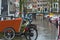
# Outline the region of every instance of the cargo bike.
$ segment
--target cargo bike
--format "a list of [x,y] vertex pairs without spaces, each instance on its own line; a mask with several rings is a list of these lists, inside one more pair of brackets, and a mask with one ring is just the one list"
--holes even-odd
[[[18,36],[24,35],[27,40],[37,40],[38,34],[37,28],[35,24],[29,24],[29,21],[23,21],[22,18],[13,18],[15,19],[8,20],[4,20],[0,21],[0,32],[3,32],[4,38],[8,40],[11,39],[11,40],[18,34],[20,35]],[[23,31],[21,31],[22,29],[22,25],[26,25],[25,26],[23,29]]]

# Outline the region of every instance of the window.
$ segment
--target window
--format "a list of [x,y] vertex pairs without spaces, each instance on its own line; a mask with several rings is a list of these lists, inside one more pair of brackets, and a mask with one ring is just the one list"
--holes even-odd
[[9,14],[7,13],[8,11],[8,4],[7,0],[2,0],[2,4],[1,15],[4,16]]
[[38,6],[39,8],[39,5]]
[[58,12],[59,11],[58,6],[59,8],[58,4],[59,5],[58,3],[53,3],[52,8],[53,8],[53,12]]
[[39,2],[39,1],[38,0],[38,2]]
[[40,6],[42,6],[41,3]]
[[40,8],[38,8],[38,11],[40,11]]
[[45,8],[45,11],[47,11],[47,8]]

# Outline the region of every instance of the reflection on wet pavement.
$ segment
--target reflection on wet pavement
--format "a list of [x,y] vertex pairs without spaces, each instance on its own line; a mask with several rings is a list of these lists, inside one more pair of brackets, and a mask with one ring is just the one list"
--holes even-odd
[[56,26],[48,22],[50,21],[47,20],[42,20],[42,17],[37,17],[37,20],[32,23],[35,23],[38,27],[37,26],[38,30],[38,34],[39,32],[38,39],[36,40],[56,40],[57,36],[57,28],[55,27]]

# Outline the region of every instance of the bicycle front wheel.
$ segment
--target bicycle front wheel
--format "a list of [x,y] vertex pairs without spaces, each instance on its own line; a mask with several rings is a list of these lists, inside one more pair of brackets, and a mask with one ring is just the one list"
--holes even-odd
[[38,34],[37,29],[33,28],[29,28],[29,29],[26,33],[26,39],[29,40],[37,40]]

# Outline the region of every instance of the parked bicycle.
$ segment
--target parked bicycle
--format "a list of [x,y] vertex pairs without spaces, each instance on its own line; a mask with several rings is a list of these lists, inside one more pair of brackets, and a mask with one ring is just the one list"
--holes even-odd
[[[15,37],[15,35],[17,35],[17,32],[21,36],[24,35],[27,40],[36,40],[38,36],[37,26],[35,24],[31,24],[29,19],[28,19],[25,21],[25,20],[23,20],[22,18],[15,18],[15,19],[11,19],[11,20],[3,20],[3,21],[0,21],[0,32],[3,32],[4,35],[4,37],[6,40],[11,39],[12,40]],[[25,25],[23,26],[23,25]],[[14,18],[14,17],[13,17]],[[22,28],[23,28],[23,29]],[[22,31],[21,31],[22,30]]]

